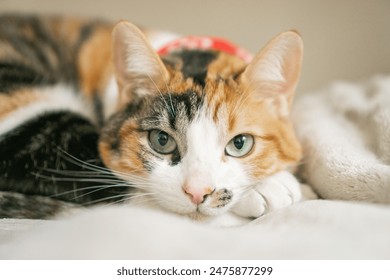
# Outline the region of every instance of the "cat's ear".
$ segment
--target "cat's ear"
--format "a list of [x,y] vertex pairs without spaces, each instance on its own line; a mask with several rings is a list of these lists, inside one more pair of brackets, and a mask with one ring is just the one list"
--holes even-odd
[[129,102],[133,100],[134,95],[143,95],[158,92],[158,88],[163,83],[165,84],[169,78],[169,74],[161,59],[151,46],[141,30],[134,25],[126,21],[121,21],[114,27],[112,35],[113,41],[113,61],[120,94],[120,104]]
[[303,43],[299,34],[294,31],[288,31],[280,34],[272,40],[257,54],[253,60],[247,67],[241,76],[242,81],[254,97],[261,99],[268,98],[273,99],[273,105],[277,107],[282,115],[288,114],[299,78],[303,55]]

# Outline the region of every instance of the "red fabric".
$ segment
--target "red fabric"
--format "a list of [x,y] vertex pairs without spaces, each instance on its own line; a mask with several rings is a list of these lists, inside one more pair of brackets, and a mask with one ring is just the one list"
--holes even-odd
[[213,50],[222,51],[227,53],[238,57],[248,63],[252,60],[253,57],[251,53],[244,49],[224,39],[216,37],[207,37],[189,36],[180,38],[169,43],[158,49],[157,52],[160,55],[165,55],[171,52],[182,49],[188,49]]

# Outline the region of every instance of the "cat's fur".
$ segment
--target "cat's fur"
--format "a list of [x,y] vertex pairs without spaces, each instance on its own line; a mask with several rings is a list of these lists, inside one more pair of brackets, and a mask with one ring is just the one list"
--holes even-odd
[[[248,65],[237,57],[215,50],[182,50],[159,57],[146,38],[153,40],[153,34],[147,31],[143,33],[135,26],[123,20],[112,29],[112,24],[71,19],[11,16],[1,16],[0,22],[0,190],[5,191],[0,198],[0,216],[44,217],[57,212],[59,206],[46,208],[42,211],[33,206],[30,214],[15,215],[15,208],[22,208],[27,203],[17,203],[11,193],[23,193],[46,205],[45,201],[49,196],[63,202],[65,209],[69,203],[89,204],[127,200],[160,207],[183,215],[200,218],[234,212],[245,217],[257,217],[271,210],[291,204],[300,199],[299,183],[287,170],[297,164],[301,156],[301,150],[289,118],[289,113],[300,72],[303,46],[299,35],[292,31],[282,33],[270,42]],[[249,150],[241,154],[245,146]]]

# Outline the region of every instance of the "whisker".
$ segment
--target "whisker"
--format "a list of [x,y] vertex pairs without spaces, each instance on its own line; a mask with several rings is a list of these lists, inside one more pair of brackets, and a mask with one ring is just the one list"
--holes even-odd
[[103,198],[88,202],[82,205],[87,206],[93,204],[95,204],[109,200],[111,200],[117,198],[123,198],[118,200],[117,200],[110,203],[105,203],[104,205],[100,205],[103,207],[115,204],[117,204],[121,203],[125,201],[137,199],[147,196],[154,195],[151,193],[136,194],[130,193],[126,193],[128,194],[124,194],[107,197]]
[[160,73],[160,75],[161,75],[166,87],[166,91],[167,90],[170,102],[170,107],[174,118],[175,116],[176,118],[176,113],[175,109],[173,105],[171,90],[168,85],[168,83],[165,76],[163,74],[161,70],[162,69],[159,69]]
[[[149,78],[152,82],[159,93],[159,96],[160,94],[162,100],[165,104],[166,107],[168,111],[171,111],[173,107],[170,107],[166,101],[164,97],[164,96],[161,91],[156,84],[149,74],[147,74]],[[172,113],[173,115],[173,112]]]
[[[121,195],[116,195],[108,197],[106,197],[99,199],[84,203],[83,202],[83,206],[88,206],[109,200],[111,200],[117,198],[121,198],[125,196],[125,194],[119,194]],[[107,205],[109,204],[105,204],[105,206]],[[117,204],[117,201],[116,202]]]
[[237,111],[241,110],[241,108],[249,98],[250,96],[250,94],[247,94],[247,92],[249,89],[249,87],[247,87],[240,96],[238,101],[235,104],[233,108],[231,113],[232,115],[236,114]]
[[[153,184],[146,181],[146,180],[139,177],[131,177],[131,180],[125,181],[121,179],[114,176],[107,177],[107,175],[102,175],[96,174],[98,175],[89,176],[93,178],[86,178],[83,176],[76,173],[79,171],[72,171],[71,174],[76,176],[70,177],[58,177],[52,176],[36,173],[30,173],[38,178],[45,179],[49,181],[68,182],[93,182],[109,184],[121,184],[126,185],[131,187],[135,187],[143,189],[144,188],[153,186]],[[62,174],[62,171],[52,170],[54,174],[65,175],[69,172],[63,172],[66,174]]]
[[73,199],[77,199],[96,192],[107,189],[121,187],[131,187],[130,185],[126,184],[116,184],[114,185],[100,185],[85,187],[73,190],[71,190],[59,193],[51,196],[52,197],[59,197],[68,194],[78,192],[85,191],[93,189],[94,190],[74,197]]
[[63,156],[63,158],[69,162],[81,167],[83,167],[90,170],[95,171],[112,173],[112,170],[89,163],[85,161],[81,160],[77,158],[65,151],[60,148],[58,148],[66,157]]
[[88,176],[93,177],[91,176],[102,178],[113,178],[111,179],[118,178],[113,174],[108,174],[96,171],[89,171],[69,170],[63,170],[48,168],[41,168],[40,170],[60,175],[70,175],[80,177],[84,177]]
[[[36,173],[30,173],[37,177],[51,181],[66,182],[101,182],[102,180],[102,178],[76,178],[78,177],[72,178],[61,178],[52,176],[44,175]],[[105,182],[109,183],[120,182],[122,181],[117,180],[110,180],[105,179]]]
[[64,159],[74,164],[84,168],[104,174],[111,175],[113,174],[119,177],[121,177],[130,181],[140,180],[144,180],[142,177],[127,173],[117,171],[102,167],[91,164],[87,162],[81,160],[71,155],[65,151],[62,151],[64,155],[68,156],[69,158],[64,157]]

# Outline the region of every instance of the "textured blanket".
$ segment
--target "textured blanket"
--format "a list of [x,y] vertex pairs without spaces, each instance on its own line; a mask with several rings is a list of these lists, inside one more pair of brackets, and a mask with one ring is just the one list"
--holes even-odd
[[356,200],[380,203],[390,203],[390,76],[378,76],[360,84],[337,82],[321,91],[305,95],[297,100],[293,115],[297,132],[305,150],[305,156],[301,170],[301,174],[318,194],[322,197],[328,199]]

